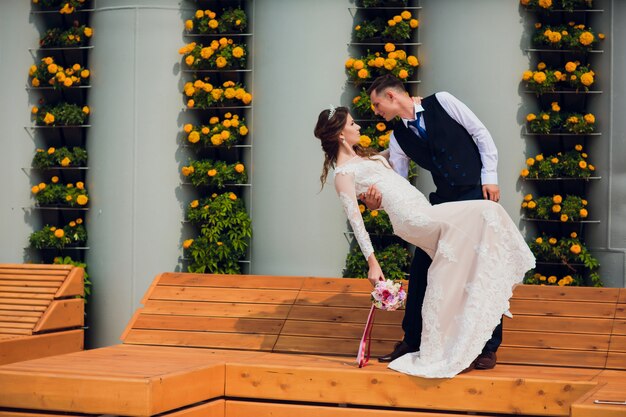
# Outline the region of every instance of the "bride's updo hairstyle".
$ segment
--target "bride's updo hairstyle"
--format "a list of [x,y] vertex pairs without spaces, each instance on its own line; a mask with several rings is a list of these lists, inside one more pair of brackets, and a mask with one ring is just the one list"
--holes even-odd
[[[335,167],[340,144],[339,137],[346,124],[349,112],[348,108],[344,107],[336,107],[333,114],[331,116],[331,110],[326,109],[321,112],[314,130],[314,136],[321,140],[321,144],[325,157],[322,173],[320,179],[323,188],[326,181],[327,176],[330,169]],[[358,145],[354,145],[354,149],[358,156],[369,156],[375,153],[373,150],[365,149]]]

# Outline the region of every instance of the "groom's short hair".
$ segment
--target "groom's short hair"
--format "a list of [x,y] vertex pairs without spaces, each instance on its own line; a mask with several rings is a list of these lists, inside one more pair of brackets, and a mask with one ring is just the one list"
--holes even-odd
[[379,95],[388,89],[392,89],[403,92],[406,91],[403,82],[398,78],[390,74],[386,74],[376,78],[371,86],[368,89],[366,94],[371,95],[372,92],[376,92],[377,95]]

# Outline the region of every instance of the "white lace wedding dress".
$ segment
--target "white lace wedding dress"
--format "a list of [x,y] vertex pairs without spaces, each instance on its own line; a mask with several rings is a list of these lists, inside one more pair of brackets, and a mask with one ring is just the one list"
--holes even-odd
[[389,364],[389,368],[408,374],[434,378],[453,377],[467,367],[481,352],[504,313],[508,311],[513,287],[522,281],[525,272],[535,266],[535,259],[514,223],[499,204],[486,200],[477,200],[447,203],[432,206],[424,196],[404,178],[393,171],[384,157],[378,155],[369,159],[356,157],[335,169],[335,186],[363,254],[367,258],[374,251],[358,207],[356,196],[365,191],[374,183],[382,195],[381,207],[389,215],[395,234],[428,253],[433,260],[428,272],[428,282],[422,310],[423,323],[420,351],[404,355]]

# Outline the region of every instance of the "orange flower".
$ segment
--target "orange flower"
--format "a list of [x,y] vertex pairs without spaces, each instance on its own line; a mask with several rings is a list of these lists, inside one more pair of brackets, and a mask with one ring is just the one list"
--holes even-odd
[[65,234],[63,229],[56,229],[54,232],[54,236],[58,238],[63,238]]
[[570,249],[571,252],[577,255],[580,254],[581,250],[581,249],[580,245],[576,244],[575,244],[571,246]]

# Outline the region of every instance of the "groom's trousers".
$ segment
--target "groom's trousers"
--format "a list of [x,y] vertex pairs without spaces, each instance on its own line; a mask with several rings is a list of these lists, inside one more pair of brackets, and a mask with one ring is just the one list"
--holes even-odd
[[[431,262],[431,258],[423,250],[416,248],[410,270],[409,279],[409,285],[405,309],[405,313],[402,326],[405,335],[403,340],[412,348],[418,349],[420,345],[421,334],[422,330],[422,307],[425,295],[427,284],[427,275]],[[483,199],[482,188],[481,184],[477,186],[463,189],[449,190],[442,191],[437,189],[437,193],[431,193],[429,198],[432,205],[453,201],[476,200]],[[496,352],[502,341],[502,319],[500,324],[495,328],[491,338],[486,344],[483,351]]]

